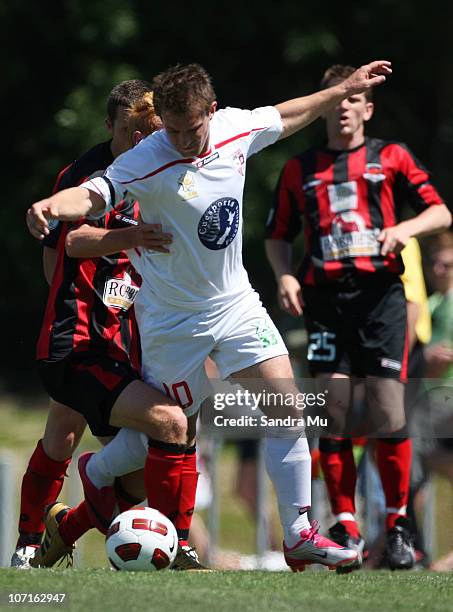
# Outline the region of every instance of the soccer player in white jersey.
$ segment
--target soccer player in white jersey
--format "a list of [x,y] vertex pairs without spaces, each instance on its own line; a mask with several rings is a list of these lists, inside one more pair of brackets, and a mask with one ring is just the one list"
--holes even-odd
[[[155,106],[165,128],[116,160],[107,170],[105,175],[36,203],[28,210],[27,221],[31,233],[39,239],[47,235],[49,219],[74,219],[87,214],[102,214],[129,193],[139,200],[143,221],[160,224],[174,236],[170,254],[154,253],[141,249],[136,263],[144,280],[136,308],[142,343],[144,380],[166,391],[181,404],[189,421],[189,431],[193,431],[197,411],[207,389],[204,361],[210,354],[224,379],[229,376],[250,380],[250,389],[265,388],[268,392],[297,395],[297,389],[284,343],[252,287],[242,263],[242,201],[247,158],[280,138],[287,137],[307,125],[343,99],[382,83],[391,72],[390,62],[376,61],[362,67],[341,83],[311,95],[251,111],[229,108],[218,111],[209,75],[197,64],[175,66],[156,77],[153,84]],[[308,522],[307,510],[310,506],[311,462],[305,435],[284,435],[277,435],[266,439],[266,465],[276,490],[284,536],[285,559],[294,572],[303,570],[308,562],[336,566],[353,563],[358,554],[319,536],[316,525]],[[150,440],[145,469],[145,483],[149,500],[157,500],[170,517],[181,478],[177,446]],[[295,403],[288,410],[291,417],[300,417]]]

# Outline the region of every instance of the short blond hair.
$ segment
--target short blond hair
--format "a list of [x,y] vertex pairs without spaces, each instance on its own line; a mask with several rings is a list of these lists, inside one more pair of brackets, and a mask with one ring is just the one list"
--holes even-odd
[[131,140],[135,131],[140,131],[146,136],[162,128],[162,123],[160,119],[156,114],[153,101],[153,92],[148,91],[138,100],[129,107],[128,112],[128,129],[129,137]]

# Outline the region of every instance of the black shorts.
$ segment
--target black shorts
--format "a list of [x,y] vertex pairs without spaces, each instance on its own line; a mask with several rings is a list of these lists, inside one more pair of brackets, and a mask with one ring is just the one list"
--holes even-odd
[[52,399],[69,407],[83,415],[87,422],[93,435],[98,436],[113,436],[118,432],[118,428],[109,425],[111,410],[120,394],[131,382],[140,378],[139,374],[127,363],[118,362],[104,355],[94,355],[87,353],[70,353],[67,357],[59,361],[38,360],[39,375],[47,392]]
[[305,304],[304,315],[308,338],[307,358],[311,374],[336,372],[361,377],[368,375],[401,380],[407,380],[407,354],[406,329],[407,323],[406,302],[403,287],[399,277],[382,279],[378,277],[374,279],[362,280],[345,287],[338,283],[331,286],[313,287],[304,287],[303,294]]

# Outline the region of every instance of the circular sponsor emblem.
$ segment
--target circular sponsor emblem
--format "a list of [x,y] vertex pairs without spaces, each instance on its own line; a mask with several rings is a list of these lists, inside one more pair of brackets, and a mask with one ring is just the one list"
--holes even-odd
[[198,227],[198,236],[203,245],[211,250],[218,250],[223,249],[230,245],[237,233],[239,226],[239,203],[236,199],[225,197],[217,200],[210,204],[201,218]]

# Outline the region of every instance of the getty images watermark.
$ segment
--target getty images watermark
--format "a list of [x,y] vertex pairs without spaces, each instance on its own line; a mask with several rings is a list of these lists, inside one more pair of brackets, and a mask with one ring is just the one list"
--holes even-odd
[[[310,408],[325,408],[327,401],[328,391],[313,393],[288,393],[263,391],[253,392],[246,389],[235,389],[237,390],[224,393],[214,393],[212,407],[215,412],[212,420],[215,427],[227,428],[244,427],[250,428],[285,427],[291,428],[328,427],[328,417],[317,414],[307,414],[306,410]],[[240,414],[236,414],[236,409],[240,409]]]
[[[211,385],[211,394],[202,407],[201,420],[202,426],[213,436],[229,438],[257,438],[270,435],[292,435],[292,431],[312,438],[330,436],[355,438],[360,437],[374,438],[395,437],[395,431],[392,423],[381,411],[373,409],[373,396],[381,389],[374,387],[367,388],[368,379],[355,379],[352,396],[350,381],[342,378],[334,379],[328,382],[328,389],[325,381],[307,378],[292,380],[235,379],[227,381],[215,380]],[[453,438],[453,380],[427,379],[409,379],[404,386],[406,409],[404,429],[399,426],[398,432],[400,436],[423,440],[439,440],[443,438]]]

